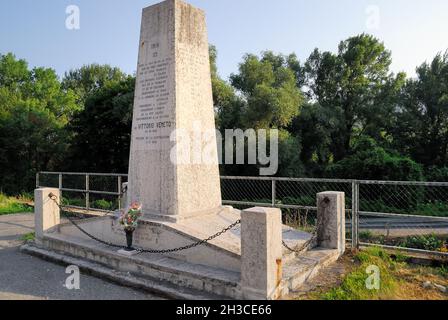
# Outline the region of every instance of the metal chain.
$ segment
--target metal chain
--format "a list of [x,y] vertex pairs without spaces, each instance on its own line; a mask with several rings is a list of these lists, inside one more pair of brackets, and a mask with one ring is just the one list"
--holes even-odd
[[[242,222],[239,220],[225,228],[221,231],[213,235],[206,239],[193,243],[189,245],[177,248],[172,249],[156,250],[149,250],[138,248],[134,248],[136,252],[143,253],[158,254],[162,254],[178,252],[183,251],[194,248],[198,246],[204,245],[213,240],[226,233],[234,228]],[[100,239],[89,233],[80,227],[71,217],[67,216],[67,219],[80,231],[87,236],[93,240],[110,247],[122,249],[127,249],[127,246],[117,245]],[[66,209],[57,202],[57,197],[51,193],[49,196],[51,200],[53,200],[62,212],[69,213]]]
[[160,254],[171,253],[187,250],[199,246],[206,244],[212,240],[224,234],[232,229],[241,223],[241,220],[237,220],[237,221],[221,231],[212,236],[208,238],[186,246],[178,248],[173,249],[159,250],[154,250],[136,249],[138,252],[143,253],[149,253],[153,254],[156,253]]
[[313,236],[311,239],[306,242],[299,248],[294,249],[287,245],[285,241],[283,239],[282,244],[283,246],[290,251],[296,253],[302,253],[315,239],[316,241],[317,236]]
[[[283,239],[282,244],[283,246],[290,251],[296,253],[301,253],[312,243],[317,240],[318,240],[318,233],[320,228],[326,223],[328,219],[328,215],[324,214],[322,215],[322,219],[315,218],[319,220],[310,239],[303,244],[298,248],[294,249],[287,245],[287,244]],[[326,197],[323,201],[324,202],[323,207],[325,208],[329,201]]]
[[[161,254],[173,253],[188,250],[206,244],[231,230],[240,224],[241,224],[241,220],[237,220],[236,222],[223,229],[223,230],[207,238],[185,246],[177,248],[159,250],[147,249],[135,248],[136,251],[140,253]],[[82,228],[68,215],[67,218],[77,229],[90,238],[95,241],[110,247],[122,249],[127,249],[127,246],[119,245],[114,244],[100,239],[89,233]],[[311,238],[307,241],[299,248],[294,249],[287,245],[283,239],[281,244],[287,249],[292,252],[298,253],[302,253],[311,243],[317,240],[319,225],[318,225],[313,233]],[[50,199],[53,200],[62,212],[69,213],[64,207],[57,202],[57,197],[51,194],[49,195]],[[318,223],[323,225],[323,219]]]

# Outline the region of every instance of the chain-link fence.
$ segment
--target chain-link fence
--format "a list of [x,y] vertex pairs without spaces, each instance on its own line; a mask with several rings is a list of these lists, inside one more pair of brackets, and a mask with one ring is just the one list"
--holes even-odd
[[359,214],[359,240],[361,245],[379,245],[394,249],[403,248],[416,252],[436,252],[448,257],[448,183],[420,182],[367,181],[357,181],[359,205],[357,209]]
[[346,206],[348,238],[351,238],[352,188],[352,182],[348,180],[303,179],[283,178],[261,178],[239,177],[221,177],[221,184],[222,195],[224,204],[230,205],[242,209],[255,206],[267,206],[282,209],[284,223],[290,226],[306,231],[311,231],[315,228],[317,217],[316,195],[321,192],[330,191],[328,190],[345,192],[346,196]]
[[[434,253],[448,257],[448,183],[412,182],[371,181],[320,179],[267,178],[238,177],[221,177],[221,184],[223,203],[241,209],[257,206],[275,207],[282,210],[284,222],[293,227],[306,231],[311,231],[315,229],[317,218],[316,193],[328,191],[346,192],[346,221],[347,237],[353,247],[374,245],[425,253]],[[61,190],[64,204],[70,207],[109,212],[119,209],[121,205],[122,183],[127,182],[127,175],[107,174],[63,173],[42,172],[37,175],[36,183],[37,187],[55,187]]]

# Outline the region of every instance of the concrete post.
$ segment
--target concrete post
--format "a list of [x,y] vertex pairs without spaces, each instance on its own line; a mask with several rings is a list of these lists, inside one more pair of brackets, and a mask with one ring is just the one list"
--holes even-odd
[[277,290],[282,279],[282,225],[281,210],[273,208],[257,208],[246,209],[242,212],[241,235],[241,284],[244,299],[253,300],[274,300],[279,298]]
[[331,249],[337,249],[341,255],[345,252],[346,231],[345,222],[345,192],[324,192],[317,195],[318,219],[318,237],[317,239],[319,247]]
[[35,234],[36,242],[39,243],[41,242],[44,235],[44,232],[60,224],[60,210],[58,206],[49,196],[52,192],[57,198],[58,204],[60,200],[60,193],[59,189],[49,188],[41,188],[35,190],[34,196],[35,208]]

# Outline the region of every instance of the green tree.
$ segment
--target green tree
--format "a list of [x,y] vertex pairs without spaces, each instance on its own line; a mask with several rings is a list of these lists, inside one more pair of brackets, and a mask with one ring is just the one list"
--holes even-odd
[[76,95],[78,104],[83,107],[87,97],[95,91],[106,86],[109,82],[117,83],[126,79],[127,75],[118,68],[107,65],[92,64],[88,65],[85,65],[78,69],[74,69],[67,72],[65,74],[62,81],[62,85],[65,90],[72,90]]
[[332,162],[332,155],[329,149],[331,142],[330,136],[331,132],[331,125],[330,120],[332,116],[331,110],[323,108],[320,104],[308,102],[302,107],[300,115],[293,120],[289,130],[300,142],[301,149],[300,156],[300,160],[306,168],[306,174],[314,177],[322,175],[325,168],[328,164]]
[[134,77],[128,76],[125,80],[118,82],[110,82],[103,87],[95,91],[88,96],[85,103],[85,108],[77,114],[69,126],[69,129],[73,135],[67,163],[67,170],[87,172],[103,172],[120,173],[127,172],[130,148],[133,103],[134,99],[135,81]]
[[215,46],[211,45],[209,50],[210,54],[211,73],[213,98],[216,117],[216,126],[222,133],[226,129],[241,128],[241,111],[243,106],[242,101],[236,94],[235,89],[226,81],[221,78],[218,72],[217,63],[217,50]]
[[282,129],[288,127],[295,116],[299,114],[301,104],[303,103],[303,97],[301,91],[297,86],[297,79],[294,71],[290,68],[287,57],[280,55],[276,55],[269,51],[263,53],[261,58],[250,54],[246,55],[239,67],[239,74],[231,74],[231,83],[238,91],[242,96],[244,105],[241,109],[242,117],[242,123],[245,128],[265,129],[274,128]]
[[338,53],[334,54],[330,52],[320,52],[317,48],[311,55],[304,66],[306,87],[310,88],[307,93],[310,99],[317,102],[324,109],[330,110],[328,122],[331,143],[329,147],[336,161],[340,161],[349,155],[351,141],[355,135],[366,134],[379,138],[383,136],[385,129],[388,125],[396,100],[397,94],[403,83],[405,74],[394,75],[389,70],[391,62],[391,54],[379,40],[369,35],[363,34],[348,39],[340,43]]
[[417,161],[427,166],[447,166],[448,154],[448,51],[444,54],[438,54],[431,63],[424,63],[417,68],[417,78],[408,80],[402,94],[400,101],[399,108],[396,109],[395,120],[396,125],[391,129],[394,140],[393,144],[395,148],[405,154],[407,154]]
[[[291,135],[287,130],[295,116],[299,114],[301,106],[304,100],[301,90],[297,86],[298,80],[296,76],[297,70],[291,67],[300,67],[295,56],[277,55],[267,50],[260,57],[249,54],[245,56],[239,67],[239,73],[231,75],[230,81],[236,92],[236,98],[232,102],[229,108],[225,109],[222,116],[221,128],[228,129],[236,128],[243,129],[279,129],[279,168],[278,175],[298,175],[302,172],[299,160],[300,143],[297,138]],[[245,165],[247,166],[227,166],[225,172],[237,175],[259,175],[259,166]]]
[[62,161],[64,152],[68,144],[68,138],[64,128],[77,108],[73,92],[63,90],[56,74],[52,69],[39,68],[29,69],[26,61],[16,59],[13,54],[0,55],[0,165],[2,172],[0,179],[0,187],[4,192],[15,193],[32,189],[36,171],[45,169],[50,170],[54,168]]

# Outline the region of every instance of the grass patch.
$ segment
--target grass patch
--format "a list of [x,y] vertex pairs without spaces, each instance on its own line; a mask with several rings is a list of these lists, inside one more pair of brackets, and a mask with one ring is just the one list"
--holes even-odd
[[35,239],[35,233],[28,233],[30,234],[26,234],[21,237],[21,240],[24,241],[28,242],[29,241],[34,241]]
[[[347,275],[340,286],[332,289],[328,292],[324,293],[320,298],[323,300],[372,300],[390,297],[399,284],[399,281],[393,277],[391,273],[396,267],[397,262],[393,261],[389,255],[383,250],[376,248],[370,248],[355,255],[355,261],[359,264],[357,268]],[[365,271],[371,266],[379,267],[381,280],[379,290],[374,289],[372,290],[367,289],[366,282],[367,279],[370,275]]]
[[23,195],[16,197],[9,197],[3,194],[0,194],[0,215],[12,214],[19,213],[30,213],[34,211],[33,207],[27,203],[32,201],[27,195]]
[[[329,286],[324,289],[322,288],[308,294],[306,299],[319,300],[448,300],[448,296],[435,289],[424,289],[423,284],[427,281],[445,286],[448,286],[448,269],[446,266],[436,267],[424,267],[406,263],[407,257],[399,253],[390,254],[381,248],[370,248],[357,253],[349,262],[345,261],[344,265],[347,265],[348,271],[342,280]],[[379,268],[380,272],[380,286],[379,290],[369,290],[366,285],[366,281],[370,275],[366,270],[371,266],[375,266]]]

